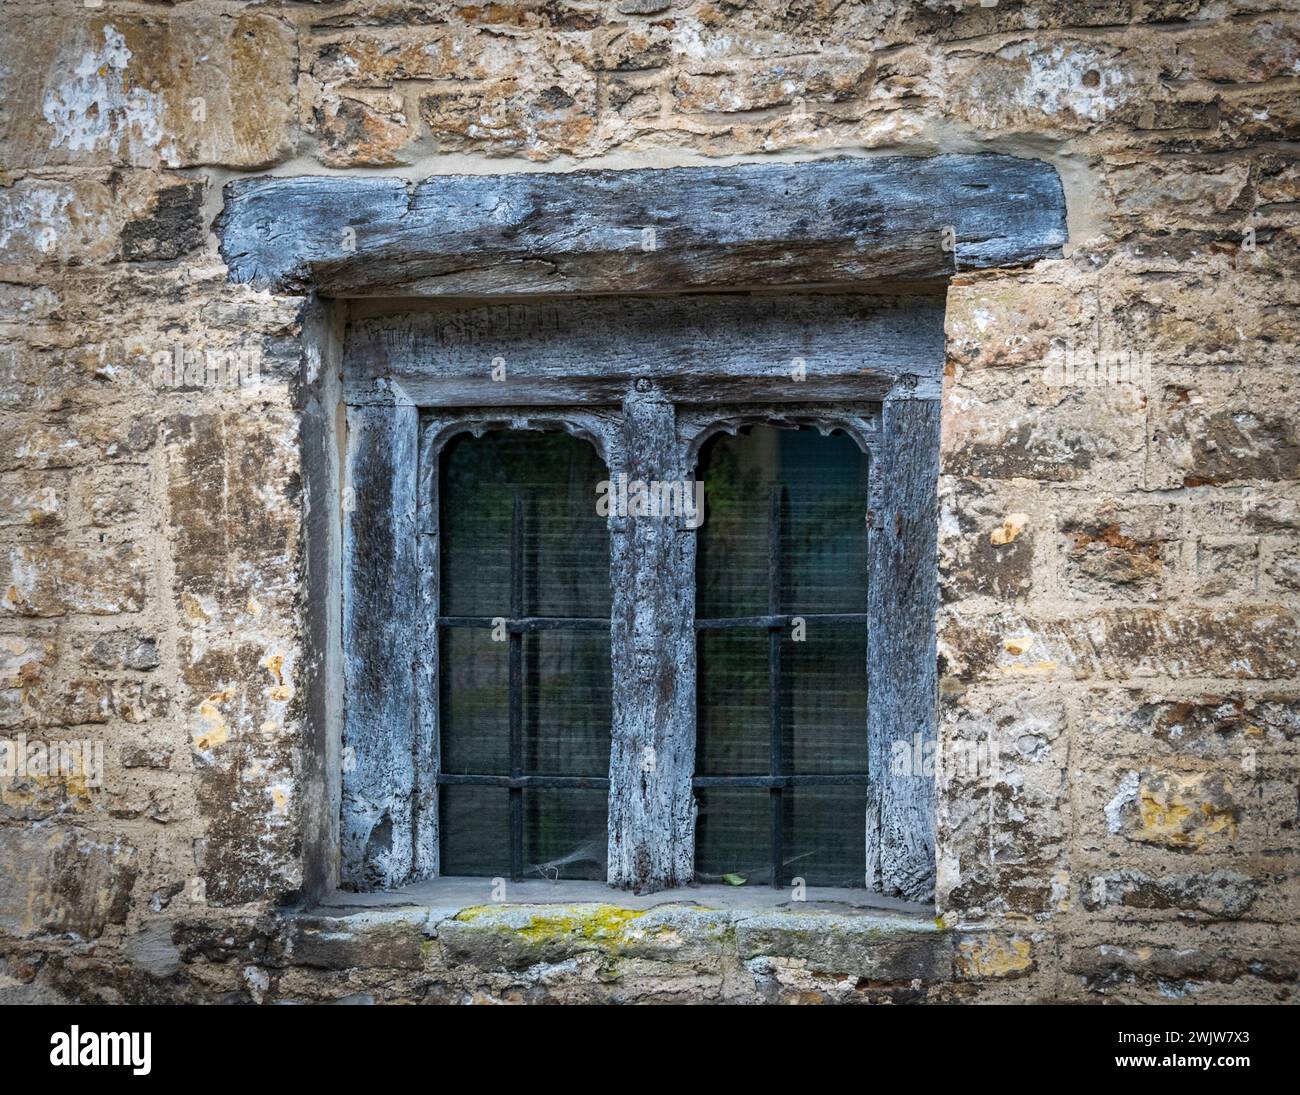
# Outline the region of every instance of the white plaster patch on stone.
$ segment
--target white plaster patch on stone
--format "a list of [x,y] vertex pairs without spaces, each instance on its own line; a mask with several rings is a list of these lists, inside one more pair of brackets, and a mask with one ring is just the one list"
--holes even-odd
[[254,966],[248,966],[242,970],[242,979],[247,987],[250,995],[254,1002],[260,1004],[270,986],[270,979],[268,974],[264,969]]
[[[38,568],[35,564],[25,560],[22,552],[17,549],[11,549],[9,555],[9,568],[10,586],[19,593],[30,595],[36,588],[39,577]],[[12,607],[12,600],[7,597],[5,603],[7,607]]]
[[961,527],[957,512],[951,495],[946,495],[942,504],[940,514],[939,530],[941,539],[948,540],[955,540],[961,537]]
[[8,247],[12,241],[21,241],[25,238],[44,255],[54,251],[61,237],[65,237],[71,232],[72,224],[68,211],[75,198],[75,193],[71,187],[59,185],[40,185],[17,190],[0,201],[0,252]]
[[1104,808],[1109,832],[1113,834],[1119,834],[1123,828],[1123,815],[1126,808],[1137,801],[1139,790],[1139,777],[1136,771],[1130,770],[1123,778],[1115,795]]
[[[131,86],[126,68],[132,54],[120,32],[110,24],[103,27],[105,42],[101,49],[84,51],[73,78],[46,93],[42,106],[43,115],[54,131],[51,148],[65,147],[70,151],[93,151],[102,145],[115,150],[125,138],[129,156],[158,150],[165,134],[163,122],[164,103],[161,95],[143,88]],[[174,144],[162,151],[163,158],[171,167],[178,164]]]
[[[1100,121],[1125,102],[1134,84],[1132,77],[1102,53],[1073,44],[1058,44],[1047,50],[1040,49],[1034,42],[1023,42],[1006,47],[999,55],[1009,60],[1024,58],[1028,65],[1028,77],[1019,90],[1019,97],[1024,105],[1056,116],[1068,111],[1083,119]],[[1090,71],[1098,74],[1098,86],[1088,87],[1083,79]]]

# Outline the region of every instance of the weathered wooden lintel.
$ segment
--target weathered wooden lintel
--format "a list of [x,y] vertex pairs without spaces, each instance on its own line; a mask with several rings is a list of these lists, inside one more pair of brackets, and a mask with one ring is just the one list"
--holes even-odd
[[375,314],[351,322],[344,359],[348,404],[391,404],[404,399],[422,407],[557,406],[618,406],[634,383],[651,383],[673,403],[711,405],[791,401],[824,403],[880,400],[907,376],[915,398],[938,398],[943,375],[943,301],[937,297],[807,293],[774,295],[724,294],[637,298],[603,297],[455,306],[446,302],[425,310]]
[[1064,195],[1057,172],[1047,163],[998,154],[887,157],[660,169],[433,176],[415,185],[394,177],[262,177],[229,182],[215,227],[232,279],[279,291],[312,290],[323,297],[532,295],[671,292],[762,286],[862,285],[882,281],[945,278],[956,271],[1020,264],[1058,253],[1066,238]]

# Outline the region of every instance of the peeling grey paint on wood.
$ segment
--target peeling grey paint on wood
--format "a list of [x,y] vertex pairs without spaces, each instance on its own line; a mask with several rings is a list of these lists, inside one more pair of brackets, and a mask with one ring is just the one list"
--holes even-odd
[[414,186],[392,177],[247,178],[226,184],[224,209],[214,225],[232,280],[288,292],[310,285],[323,296],[476,296],[578,293],[628,293],[771,285],[862,284],[882,280],[944,278],[957,271],[1017,264],[1057,253],[1066,239],[1064,195],[1058,176],[1049,164],[997,154],[891,157],[717,167],[431,177]]

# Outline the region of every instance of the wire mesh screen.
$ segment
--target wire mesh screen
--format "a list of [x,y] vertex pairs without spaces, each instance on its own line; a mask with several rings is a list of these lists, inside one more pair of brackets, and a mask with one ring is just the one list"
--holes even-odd
[[443,874],[604,879],[611,710],[609,541],[605,520],[596,513],[597,484],[608,475],[592,445],[564,433],[496,431],[452,439],[442,454],[440,473],[441,596],[439,622],[440,843]]
[[697,879],[786,884],[797,875],[811,885],[863,886],[867,779],[867,457],[846,434],[757,427],[739,434],[715,437],[702,450],[699,473],[705,484],[705,515],[697,556]]

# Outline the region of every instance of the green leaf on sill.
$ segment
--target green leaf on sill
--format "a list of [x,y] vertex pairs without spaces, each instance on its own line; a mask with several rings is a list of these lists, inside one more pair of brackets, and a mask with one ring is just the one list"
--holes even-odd
[[747,881],[744,877],[737,874],[731,873],[722,876],[722,880],[729,885],[736,886],[744,885]]

